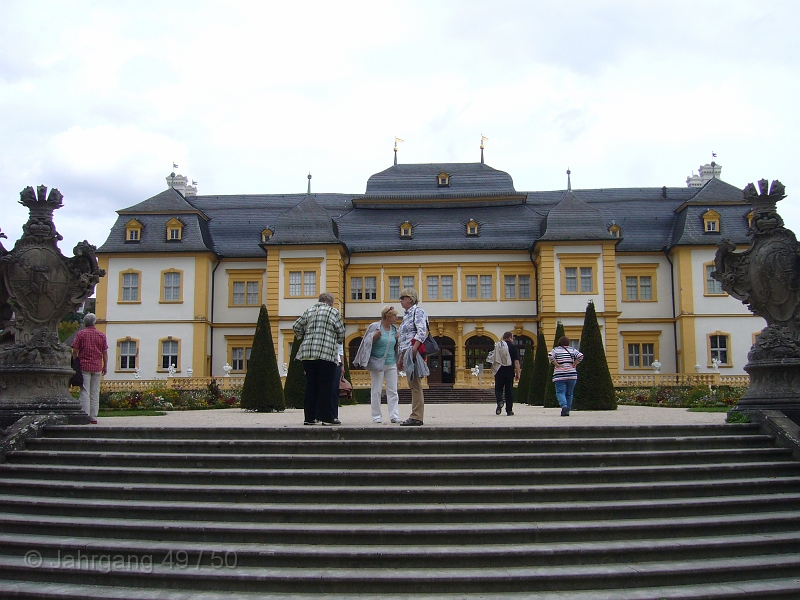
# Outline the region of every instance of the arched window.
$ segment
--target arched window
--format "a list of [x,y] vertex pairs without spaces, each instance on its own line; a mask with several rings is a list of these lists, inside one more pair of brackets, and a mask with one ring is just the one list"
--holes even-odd
[[535,345],[533,340],[530,337],[523,335],[513,337],[514,343],[517,348],[519,352],[520,364],[524,358],[525,352],[528,345],[530,345],[531,350],[533,350]]
[[478,365],[482,365],[486,366],[486,357],[490,351],[494,348],[494,343],[491,338],[484,336],[475,336],[468,339],[465,344],[466,354],[466,367],[470,369]]
[[361,337],[356,337],[351,340],[348,344],[347,351],[347,359],[349,362],[349,367],[351,370],[356,369],[360,369],[363,367],[357,367],[353,365],[353,360],[359,348],[363,338]]

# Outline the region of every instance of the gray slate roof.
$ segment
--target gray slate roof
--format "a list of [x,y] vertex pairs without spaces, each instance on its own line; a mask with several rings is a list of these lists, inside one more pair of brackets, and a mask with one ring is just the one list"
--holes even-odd
[[[616,251],[660,251],[674,245],[714,245],[723,235],[738,244],[749,242],[745,216],[750,210],[738,188],[714,178],[702,188],[622,188],[517,192],[509,175],[479,163],[459,164],[446,163],[425,165],[398,165],[371,177],[366,190],[375,198],[394,198],[400,191],[418,199],[433,198],[434,202],[405,203],[397,200],[358,207],[357,203],[368,196],[348,194],[311,194],[215,195],[186,197],[171,189],[121,211],[106,241],[97,253],[207,251],[230,258],[262,257],[261,232],[267,227],[276,234],[266,245],[343,243],[350,252],[465,250],[530,250],[538,240],[612,239],[607,230],[615,222],[623,230]],[[456,197],[465,197],[466,186],[460,188],[459,178],[479,177],[473,190],[482,190],[469,203],[439,204],[434,195],[456,190]],[[703,232],[702,213],[711,207],[722,215],[720,234]],[[166,241],[166,222],[174,215],[185,223],[182,242]],[[140,243],[125,242],[125,224],[133,217],[145,225]],[[453,176],[451,191],[440,192],[434,177],[444,171]],[[413,226],[413,238],[401,240],[399,225],[408,220]],[[466,236],[466,225],[472,218],[479,223],[479,236]],[[501,203],[496,199],[509,194],[523,195],[525,202]]]
[[[505,172],[494,169],[482,163],[433,163],[429,164],[400,164],[373,175],[368,179],[365,198],[391,198],[419,196],[433,197],[470,196],[500,196],[516,194],[511,176]],[[450,185],[446,187],[439,187],[437,178],[440,173],[447,173],[450,177]]]
[[608,226],[599,210],[578,198],[572,191],[567,191],[560,202],[550,210],[542,223],[540,241],[593,240],[608,240],[613,239],[608,230]]

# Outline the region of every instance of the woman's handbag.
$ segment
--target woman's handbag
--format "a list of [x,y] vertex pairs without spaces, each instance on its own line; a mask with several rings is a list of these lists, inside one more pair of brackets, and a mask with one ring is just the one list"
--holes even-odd
[[346,379],[342,377],[339,382],[339,397],[343,397],[350,398],[352,397],[352,386],[350,382]]
[[432,356],[437,354],[441,351],[439,345],[431,335],[429,322],[426,318],[427,332],[425,340],[418,348],[418,352],[424,357]]

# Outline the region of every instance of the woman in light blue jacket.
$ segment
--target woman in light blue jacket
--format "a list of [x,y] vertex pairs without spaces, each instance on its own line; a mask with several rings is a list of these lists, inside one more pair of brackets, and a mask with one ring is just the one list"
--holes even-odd
[[382,423],[381,402],[382,387],[385,379],[388,409],[390,421],[395,424],[400,422],[398,403],[399,399],[397,388],[398,378],[397,363],[397,353],[398,333],[395,324],[397,312],[393,306],[384,306],[381,312],[381,320],[369,325],[353,361],[354,365],[369,369],[371,380],[371,403],[373,423]]

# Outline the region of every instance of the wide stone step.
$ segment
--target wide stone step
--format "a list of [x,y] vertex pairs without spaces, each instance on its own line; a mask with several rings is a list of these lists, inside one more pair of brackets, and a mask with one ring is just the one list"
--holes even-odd
[[537,566],[560,566],[578,563],[593,564],[744,557],[780,553],[792,554],[800,548],[800,531],[765,534],[737,534],[692,539],[678,538],[569,543],[527,544],[495,544],[464,546],[382,546],[379,554],[370,546],[274,544],[230,544],[185,542],[178,546],[159,540],[81,539],[79,545],[74,537],[60,536],[0,534],[0,544],[6,557],[21,556],[29,552],[49,563],[67,567],[66,561],[71,560],[88,568],[100,557],[124,557],[128,563],[153,564],[181,563],[193,566],[213,567],[219,563],[241,567],[281,567],[304,568],[314,564],[321,569],[349,569],[362,568],[367,570],[421,568],[434,564],[439,568],[494,568]]
[[96,439],[104,438],[127,439],[206,440],[229,441],[237,444],[248,440],[300,442],[306,440],[330,440],[348,443],[359,440],[395,441],[400,440],[473,440],[482,444],[484,440],[527,439],[623,439],[634,438],[643,440],[680,438],[744,436],[769,437],[759,435],[759,425],[751,424],[703,425],[613,426],[596,427],[586,426],[554,427],[538,427],[535,422],[528,428],[496,426],[492,427],[443,427],[429,426],[412,428],[400,427],[388,427],[376,428],[370,425],[362,427],[222,427],[218,428],[196,427],[117,427],[97,425],[88,429],[84,426],[60,426],[47,428],[46,437]]
[[617,589],[622,587],[667,586],[677,581],[684,584],[718,582],[726,583],[752,580],[796,577],[800,566],[800,554],[786,554],[778,556],[767,555],[754,557],[662,562],[638,562],[604,565],[590,565],[457,569],[436,568],[418,569],[339,569],[326,573],[312,566],[301,568],[225,567],[186,566],[182,569],[168,563],[153,565],[152,569],[128,568],[122,563],[117,571],[110,568],[60,568],[47,560],[34,570],[22,558],[0,557],[0,578],[9,580],[28,579],[33,581],[149,587],[182,591],[189,589],[221,591],[310,593],[345,594],[357,589],[362,593],[382,594],[398,592],[423,594],[452,592],[455,588],[487,592],[521,592],[555,590],[563,591]]
[[396,485],[392,482],[371,486],[354,487],[349,485],[319,486],[292,485],[288,486],[193,484],[112,483],[58,479],[0,479],[0,493],[75,498],[146,500],[157,498],[170,498],[176,501],[199,501],[235,503],[281,501],[289,504],[314,503],[361,504],[494,502],[500,504],[510,504],[545,501],[575,502],[577,498],[589,497],[595,500],[622,500],[636,498],[679,498],[720,495],[727,496],[751,494],[755,489],[765,494],[800,493],[800,476],[710,480],[704,478],[653,482],[540,484],[463,486],[427,485]]
[[775,450],[774,441],[767,436],[697,436],[674,438],[653,438],[643,437],[604,439],[600,438],[514,438],[476,441],[475,439],[420,439],[416,440],[372,438],[357,439],[249,440],[198,439],[176,440],[109,438],[61,438],[47,437],[31,439],[26,443],[26,451],[79,451],[101,453],[114,452],[160,454],[164,453],[211,454],[249,454],[291,456],[308,454],[313,456],[326,455],[346,456],[353,455],[379,456],[415,454],[419,455],[468,454],[490,457],[494,454],[537,454],[559,452],[623,452],[721,450],[740,451],[762,449]]
[[[775,477],[800,475],[800,463],[792,461],[635,466],[582,468],[520,468],[498,469],[393,469],[390,474],[392,485],[451,485],[554,484],[575,482],[611,483],[696,479],[728,478],[734,473],[739,477]],[[388,474],[385,470],[357,469],[252,469],[158,468],[81,466],[59,465],[32,465],[0,464],[0,477],[5,479],[22,478],[35,478],[52,479],[68,477],[74,481],[133,483],[168,483],[178,481],[187,484],[269,485],[375,485],[386,481]]]
[[489,469],[501,464],[505,468],[553,468],[569,465],[573,467],[597,467],[659,465],[672,464],[697,464],[765,462],[775,459],[784,461],[791,458],[791,450],[774,448],[621,452],[598,452],[498,453],[490,455],[458,454],[420,455],[416,454],[354,455],[309,454],[288,456],[284,454],[215,454],[143,452],[134,453],[121,451],[109,452],[39,450],[7,453],[8,463],[19,465],[83,466],[88,467],[109,466],[129,468],[144,468],[260,469],[270,464],[283,468],[298,469],[378,469],[397,470],[410,464],[419,469]]
[[216,521],[230,523],[257,521],[263,523],[444,523],[469,521],[485,523],[496,522],[548,522],[555,521],[659,518],[668,515],[693,516],[725,514],[787,511],[800,507],[800,493],[727,496],[718,495],[677,499],[648,499],[604,501],[558,502],[537,502],[514,504],[487,503],[409,504],[392,503],[347,505],[306,503],[302,504],[197,502],[123,500],[119,501],[88,499],[47,498],[30,496],[0,495],[0,504],[6,514],[119,519],[148,519],[176,521],[190,515],[193,521]]
[[0,533],[29,534],[42,531],[61,536],[73,535],[77,538],[101,538],[152,539],[191,542],[214,540],[226,543],[291,544],[335,545],[340,544],[381,545],[385,544],[436,545],[537,543],[680,537],[690,536],[723,535],[730,532],[759,533],[795,531],[800,529],[800,510],[788,510],[763,513],[615,520],[541,522],[453,523],[370,523],[345,525],[317,523],[265,523],[260,521],[232,523],[185,520],[178,522],[100,518],[69,517],[2,513],[0,517]]
[[[601,592],[593,590],[545,591],[525,591],[523,597],[519,592],[459,592],[456,597],[462,600],[517,600],[522,597],[527,600],[685,600],[730,600],[736,598],[784,600],[796,600],[800,595],[800,579],[790,576],[785,578],[773,579],[743,580],[734,582],[685,585],[675,585],[641,588],[626,586],[616,589],[605,589]],[[231,592],[162,590],[150,588],[143,588],[20,581],[0,581],[0,597],[27,600],[124,600],[232,600]],[[308,593],[240,592],[235,593],[236,600],[317,600],[324,595],[316,592]],[[381,594],[381,600],[453,600],[453,593],[435,593],[411,594],[398,590]],[[374,594],[365,594],[340,592],[335,595],[338,600],[374,600]]]

